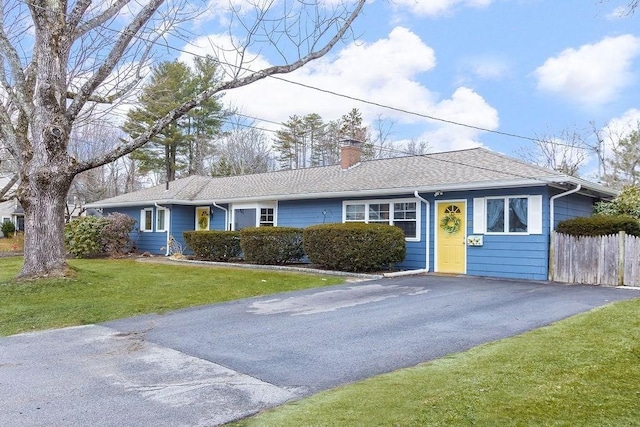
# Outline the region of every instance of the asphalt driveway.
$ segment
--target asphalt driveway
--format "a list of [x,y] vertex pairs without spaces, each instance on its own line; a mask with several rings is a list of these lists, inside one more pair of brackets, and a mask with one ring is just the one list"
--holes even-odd
[[0,426],[117,425],[213,425],[223,423],[318,391],[461,351],[482,343],[514,335],[614,301],[640,297],[638,290],[427,275],[356,283],[243,300],[158,315],[149,315],[94,325],[17,335],[0,339]]

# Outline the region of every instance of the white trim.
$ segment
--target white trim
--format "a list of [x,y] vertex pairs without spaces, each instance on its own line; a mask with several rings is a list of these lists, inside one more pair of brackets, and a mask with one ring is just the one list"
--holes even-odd
[[[474,224],[474,233],[492,235],[523,235],[542,234],[542,195],[505,195],[503,196],[488,196],[483,198],[485,203],[484,231],[477,231]],[[516,199],[519,198],[524,198],[528,200],[527,205],[527,232],[512,232],[508,231],[509,225],[509,218],[508,199]],[[504,200],[504,231],[498,232],[491,232],[486,229],[486,204],[487,200],[498,200],[496,199]],[[474,209],[475,207],[475,198],[474,200]],[[532,210],[534,209],[538,210],[535,212]],[[474,223],[475,221],[475,213],[474,215]]]
[[485,198],[473,198],[473,234],[484,234],[486,231],[486,225]]
[[368,205],[373,204],[389,204],[389,224],[394,225],[394,203],[415,203],[416,207],[416,237],[404,237],[407,242],[421,242],[421,201],[417,198],[393,198],[391,199],[380,199],[358,200],[344,200],[342,203],[342,223],[348,222],[346,219],[346,205],[365,205],[365,216],[364,221],[348,221],[351,222],[362,222],[369,223],[369,212]]
[[[154,215],[153,208],[143,208],[140,212],[140,224],[139,231],[142,232],[153,232],[154,228]],[[150,225],[150,229],[146,227],[147,223],[146,222],[146,213],[149,212],[151,213]]]
[[414,196],[425,204],[425,219],[426,217],[425,223],[426,227],[425,234],[425,272],[430,272],[430,246],[429,231],[430,207],[431,205],[429,201],[419,195],[419,193],[417,190],[414,192]]
[[468,214],[468,204],[466,199],[453,199],[449,200],[435,200],[434,221],[434,272],[439,272],[438,267],[438,256],[439,252],[438,247],[438,239],[440,232],[438,212],[439,212],[439,205],[443,204],[460,203],[464,204],[464,212],[465,226],[463,231],[464,253],[464,270],[461,274],[467,274],[468,264],[468,258],[467,233],[468,226],[467,222]]
[[229,208],[230,218],[230,229],[235,231],[235,211],[241,209],[255,209],[256,213],[255,223],[254,226],[256,227],[260,227],[260,209],[265,208],[270,208],[274,210],[274,217],[273,226],[277,226],[278,222],[278,201],[262,201],[257,203],[238,203],[230,204]]
[[[170,212],[169,209],[165,208],[166,207],[157,206],[156,208],[155,225],[155,231],[158,232],[168,232],[169,230],[168,224]],[[160,217],[159,213],[160,211],[164,212],[163,225],[163,227],[158,227],[158,221]]]

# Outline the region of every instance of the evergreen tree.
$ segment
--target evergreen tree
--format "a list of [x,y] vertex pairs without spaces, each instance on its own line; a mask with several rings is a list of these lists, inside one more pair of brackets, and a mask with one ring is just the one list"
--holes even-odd
[[[184,170],[188,173],[204,173],[203,159],[212,145],[211,139],[220,129],[222,108],[218,97],[212,97],[185,115],[178,121],[173,122],[151,140],[149,144],[133,152],[131,157],[138,161],[139,172],[145,174],[152,172],[162,174],[167,181],[174,181],[177,173]],[[192,71],[187,65],[178,61],[162,63],[154,69],[149,84],[143,88],[138,100],[139,106],[129,111],[123,130],[133,138],[137,137],[152,124],[172,110],[192,98],[204,88],[210,86],[215,79],[215,63],[209,58],[195,60],[196,71]]]

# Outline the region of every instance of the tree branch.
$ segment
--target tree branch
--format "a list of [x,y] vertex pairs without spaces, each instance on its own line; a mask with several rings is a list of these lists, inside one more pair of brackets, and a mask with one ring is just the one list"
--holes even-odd
[[74,164],[72,168],[73,172],[78,173],[107,164],[141,147],[164,129],[168,125],[213,96],[220,92],[246,86],[257,81],[273,75],[290,73],[302,67],[308,63],[325,55],[342,39],[364,7],[366,0],[359,0],[356,6],[333,37],[319,50],[310,52],[305,56],[290,64],[270,67],[250,74],[246,77],[234,79],[230,81],[219,83],[203,91],[196,97],[170,112],[135,139],[123,144],[109,152],[98,157]]
[[[9,90],[8,92],[14,95],[19,105],[15,105],[27,112],[32,111],[28,102],[25,96],[29,93],[25,79],[24,73],[18,53],[11,43],[4,30],[4,10],[3,3],[0,1],[0,52],[7,61],[11,72],[16,90],[15,91]],[[3,70],[3,85],[6,80],[6,77]]]
[[66,116],[69,121],[73,122],[89,98],[95,90],[110,74],[115,68],[133,38],[148,21],[162,4],[166,0],[153,0],[143,8],[134,19],[121,33],[113,48],[105,60],[94,75],[83,85],[67,110]]
[[[124,6],[130,2],[130,0],[119,0],[99,15],[77,27],[73,33],[73,38],[74,40],[105,23],[107,21],[117,15]],[[69,21],[69,27],[74,28],[79,22],[87,7],[91,4],[91,0],[81,0],[81,3],[86,2],[90,3],[81,10],[83,5],[77,4],[73,11]],[[73,20],[77,20],[74,26],[73,24]],[[79,13],[79,16],[75,16],[74,13]]]
[[16,172],[5,186],[1,189],[0,190],[0,199],[4,198],[4,197],[11,188],[18,182],[19,176]]

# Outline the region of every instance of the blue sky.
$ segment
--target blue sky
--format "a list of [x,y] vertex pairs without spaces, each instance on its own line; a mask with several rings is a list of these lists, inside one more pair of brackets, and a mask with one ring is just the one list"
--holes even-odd
[[[557,135],[564,129],[588,130],[592,121],[599,128],[615,129],[619,133],[640,120],[640,29],[640,16],[621,16],[615,9],[627,3],[622,0],[376,0],[368,2],[354,26],[358,41],[338,45],[329,55],[286,77],[305,84],[413,112],[419,115],[402,113],[270,79],[226,93],[224,99],[248,115],[280,123],[294,114],[318,113],[327,120],[338,118],[354,107],[362,111],[365,121],[371,125],[378,116],[393,121],[392,138],[400,144],[409,139],[427,140],[433,152],[481,145],[511,155],[532,143],[525,140],[443,123],[418,116],[425,115],[497,131],[529,137]],[[210,34],[203,33],[183,48],[200,54],[210,48],[210,41],[222,37],[214,31]],[[256,65],[277,64],[276,58],[256,52]],[[268,128],[278,128],[273,123],[263,122],[258,125]]]

